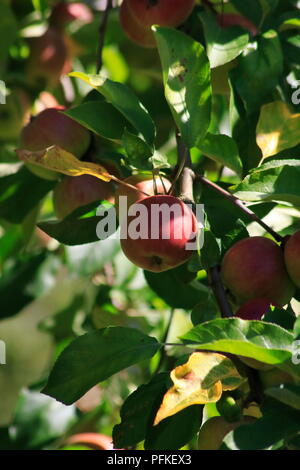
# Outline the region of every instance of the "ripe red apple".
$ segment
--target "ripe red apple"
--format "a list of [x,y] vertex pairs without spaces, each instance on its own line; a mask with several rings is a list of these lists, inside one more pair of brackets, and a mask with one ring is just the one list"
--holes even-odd
[[133,14],[140,24],[150,27],[154,24],[165,26],[175,27],[184,22],[192,11],[196,0],[127,0],[128,6]]
[[[77,158],[81,158],[88,148],[90,143],[90,135],[89,131],[69,117],[61,113],[65,108],[59,105],[58,107],[45,109],[33,118],[22,130],[20,140],[20,144],[23,149],[34,151],[42,150],[53,145],[57,145],[76,156]],[[28,168],[39,176],[49,179],[56,179],[57,173],[29,164]]]
[[232,13],[225,13],[217,15],[216,19],[220,26],[225,28],[230,27],[236,25],[240,26],[247,30],[254,36],[258,34],[258,29],[254,23],[250,20],[238,14]]
[[[121,246],[125,255],[136,265],[151,272],[161,272],[173,268],[182,264],[190,258],[194,251],[187,249],[187,243],[195,240],[195,235],[197,231],[197,220],[191,209],[183,202],[179,199],[173,196],[163,195],[157,195],[148,197],[139,201],[131,206],[127,220],[127,227],[124,228],[125,223],[123,218],[121,221]],[[136,215],[131,215],[131,211],[134,211],[138,206],[143,212],[138,211]],[[135,228],[138,233],[135,235]]]
[[27,71],[26,69],[28,84],[38,87],[55,87],[59,82],[61,76],[68,73],[71,69],[71,63],[67,46],[63,35],[58,31],[50,27],[42,36],[29,39],[30,55],[27,64]]
[[155,47],[156,43],[151,28],[154,23],[163,26],[176,27],[185,21],[193,9],[195,0],[123,0],[120,10],[120,19],[122,26],[128,37],[140,45],[146,47]]
[[127,0],[124,0],[121,5],[120,10],[120,22],[124,31],[129,38],[134,42],[141,46],[145,47],[152,48],[156,47],[156,43],[155,38],[151,30],[143,25],[140,24],[133,15],[128,5]]
[[82,175],[76,177],[68,176],[58,183],[53,192],[53,202],[55,213],[58,219],[63,219],[77,208],[98,200],[99,201],[106,200],[114,204],[114,187],[112,182],[105,182],[91,175]]
[[227,251],[222,261],[221,271],[224,283],[232,292],[240,304],[255,299],[262,299],[280,307],[289,302],[294,294],[295,288],[289,277],[285,267],[283,253],[281,249],[276,243],[269,239],[257,236],[240,240]]
[[64,1],[61,1],[55,5],[50,16],[49,23],[56,28],[62,30],[70,23],[77,20],[84,24],[92,23],[93,19],[93,14],[91,10],[88,6],[83,3],[79,2],[73,2],[69,3]]
[[271,305],[271,303],[267,300],[259,298],[255,298],[241,305],[235,314],[235,316],[245,320],[260,320],[264,314],[268,311]]
[[290,277],[297,287],[300,287],[300,229],[289,238],[285,244],[284,251],[284,255],[286,267]]
[[158,177],[155,180],[156,184],[154,185],[153,176],[148,174],[138,174],[128,177],[123,181],[127,183],[136,187],[140,191],[135,191],[135,190],[120,184],[116,191],[115,197],[115,201],[117,213],[119,212],[119,206],[120,208],[119,200],[120,196],[127,196],[127,206],[128,208],[133,204],[139,200],[146,198],[146,194],[150,196],[155,195],[155,191],[157,191],[157,194],[165,194],[170,189],[171,185],[170,181],[163,177],[162,178]]

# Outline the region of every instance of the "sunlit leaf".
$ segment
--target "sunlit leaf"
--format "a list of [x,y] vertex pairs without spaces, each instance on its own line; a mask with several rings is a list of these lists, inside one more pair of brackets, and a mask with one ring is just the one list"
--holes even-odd
[[103,95],[109,103],[111,103],[143,136],[148,144],[152,147],[155,136],[155,129],[154,124],[148,112],[144,107],[130,88],[121,83],[115,82],[105,77],[98,75],[90,75],[80,72],[72,72],[70,76],[78,78],[89,84],[93,88]]
[[289,107],[285,102],[277,101],[265,105],[262,107],[259,120],[257,126],[257,143],[262,150],[263,158],[266,158],[276,154],[286,149],[296,146],[300,141],[300,114],[291,112]]
[[293,350],[292,347],[293,335],[279,326],[261,321],[248,321],[237,318],[223,318],[209,321],[196,326],[181,338],[185,344],[190,344],[202,350],[208,350],[224,352],[250,357],[262,362],[269,364],[279,364],[291,358]]
[[48,169],[71,176],[78,176],[88,174],[96,177],[104,181],[109,182],[113,177],[109,174],[105,168],[98,164],[87,162],[83,162],[77,159],[74,155],[55,145],[41,151],[36,151],[34,152],[21,149],[15,150],[20,159],[28,163],[37,165],[42,167]]
[[156,425],[162,420],[177,413],[187,407],[198,404],[204,404],[219,401],[223,390],[232,390],[238,387],[244,380],[239,374],[231,360],[224,356],[218,353],[196,352],[191,355],[187,363],[177,367],[171,372],[171,378],[174,384],[172,388],[166,393],[160,408],[157,413],[154,423]]
[[160,27],[155,27],[154,31],[162,64],[165,95],[176,123],[181,133],[182,139],[188,147],[197,146],[205,135],[207,131],[210,121],[211,105],[211,95],[210,72],[209,62],[204,49],[202,45],[183,33],[179,31],[172,29]]

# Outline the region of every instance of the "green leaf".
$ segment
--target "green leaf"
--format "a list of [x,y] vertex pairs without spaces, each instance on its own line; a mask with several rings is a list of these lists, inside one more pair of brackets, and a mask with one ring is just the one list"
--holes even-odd
[[3,275],[0,281],[0,289],[1,307],[0,318],[5,318],[16,314],[28,303],[33,300],[33,297],[26,292],[26,288],[29,282],[33,280],[37,273],[37,271],[46,258],[46,253],[44,252],[24,259],[15,265],[13,269]]
[[169,375],[165,372],[153,377],[153,378],[148,384],[139,386],[124,402],[120,411],[121,423],[115,426],[113,430],[113,440],[115,448],[120,448],[134,446],[145,439],[147,430],[152,424],[155,412],[159,406],[166,389],[166,383],[169,379]]
[[247,18],[254,22],[257,26],[261,21],[263,16],[262,6],[261,8],[260,1],[258,0],[251,0],[250,4],[247,1],[247,3],[243,0],[232,0],[231,2],[238,11],[242,15]]
[[4,73],[3,72],[4,66],[6,62],[10,46],[12,45],[14,41],[17,36],[18,26],[16,19],[9,5],[3,2],[0,6],[0,25],[1,37],[0,60],[0,72]]
[[263,158],[266,158],[276,154],[284,150],[295,146],[300,143],[300,114],[292,113],[286,103],[279,101],[265,104],[261,109],[259,120],[257,126],[257,143],[262,150]]
[[186,344],[196,344],[198,349],[205,350],[210,350],[229,353],[249,357],[268,364],[279,364],[290,358],[292,354],[292,345],[293,337],[291,333],[276,325],[258,321],[247,321],[236,318],[223,319],[225,318],[208,321],[195,327],[180,339]]
[[149,271],[144,271],[144,275],[148,284],[153,291],[167,303],[170,307],[175,308],[191,309],[198,302],[202,293],[203,296],[203,288],[206,292],[206,288],[196,281],[191,283],[189,279],[185,279],[183,275],[183,267],[181,267],[159,273],[153,273]]
[[129,125],[129,123],[117,109],[113,106],[111,104],[104,101],[88,101],[66,111],[64,113],[93,132],[105,138],[113,140],[121,140],[125,127]]
[[204,49],[202,45],[183,33],[179,31],[172,29],[160,27],[155,27],[154,31],[162,64],[163,72],[163,78],[165,89],[165,95],[176,123],[180,131],[183,140],[188,147],[193,147],[198,145],[206,134],[210,122],[211,106],[211,96],[210,69],[208,60]]
[[148,170],[152,168],[151,164],[149,163],[149,159],[153,153],[152,149],[146,144],[146,142],[134,134],[130,133],[126,128],[122,137],[122,144],[126,152],[128,159],[128,163],[131,168],[143,170]]
[[249,41],[249,36],[245,29],[238,26],[234,26],[229,28],[222,28],[215,19],[215,18],[211,13],[203,12],[199,14],[202,23],[207,47],[207,53],[210,63],[211,69],[225,64],[236,58],[244,49]]
[[200,254],[200,260],[202,268],[206,270],[207,269],[217,265],[219,263],[221,255],[220,245],[220,241],[216,239],[212,232],[208,230],[204,230],[204,243],[201,249]]
[[202,300],[196,304],[191,313],[191,320],[194,326],[220,317],[219,309],[215,299],[214,295],[208,292],[207,298]]
[[230,449],[251,450],[260,450],[269,448],[272,445],[280,440],[300,431],[300,412],[277,401],[271,398],[266,398],[261,409],[263,417],[256,420],[252,423],[241,426],[234,431],[227,435],[224,441]]
[[155,135],[155,129],[154,124],[147,110],[146,110],[130,88],[125,85],[108,79],[99,75],[90,75],[80,72],[73,72],[69,75],[78,78],[84,81],[99,92],[106,98],[107,102],[112,104],[132,125],[136,130],[142,134],[146,141],[151,146],[153,146]]
[[196,434],[201,426],[203,406],[199,405],[195,405],[189,407],[170,417],[164,420],[156,426],[150,428],[147,434],[144,446],[146,450],[178,450],[189,442]]
[[271,29],[259,37],[256,42],[250,44],[239,58],[239,65],[229,72],[231,78],[237,91],[245,103],[246,109],[250,112],[254,111],[260,108],[261,104],[265,101],[270,93],[273,92],[278,82],[283,70],[283,59],[280,41],[276,32]]
[[279,387],[274,387],[268,388],[263,392],[267,395],[279,401],[280,402],[285,404],[300,411],[300,386],[292,384],[284,384]]
[[220,135],[214,135],[210,133],[207,133],[204,139],[200,143],[198,147],[204,154],[218,163],[225,166],[229,168],[241,176],[243,167],[241,160],[239,156],[239,152],[235,141],[230,137],[226,135],[218,134]]
[[253,171],[238,185],[233,189],[236,196],[245,201],[279,201],[291,203],[296,206],[300,206],[300,188],[299,184],[300,170],[300,160],[283,160],[274,160],[261,166]]
[[236,89],[235,84],[231,81],[230,107],[229,109],[231,133],[238,147],[239,154],[243,164],[244,174],[247,174],[250,169],[256,167],[262,159],[262,153],[256,142],[256,128],[259,116],[258,110],[249,114],[247,112],[244,104]]
[[39,178],[31,173],[24,165],[17,173],[11,175],[5,176],[0,179],[1,188],[0,201],[0,217],[1,217],[10,222],[16,224],[21,223],[25,217],[55,185],[55,182]]
[[138,330],[132,328],[122,327],[108,327],[82,335],[76,339],[68,346],[64,350],[56,362],[50,374],[48,382],[42,392],[53,397],[66,404],[71,404],[77,400],[92,387],[98,383],[105,380],[114,374],[124,369],[145,359],[149,359],[159,350],[160,346],[156,339],[145,335]]
[[[104,216],[93,216],[81,218],[78,217],[78,209],[64,219],[59,221],[53,220],[42,222],[38,224],[38,227],[52,237],[59,241],[59,242],[69,246],[85,244],[95,242],[101,240],[98,235],[97,228],[98,224],[107,217],[109,217],[110,211],[112,215],[111,219],[116,222],[115,211],[114,207],[107,208],[103,206],[101,206],[104,212]],[[79,215],[85,208],[85,212],[88,212],[89,208],[94,207],[96,203],[99,211],[99,203],[97,202],[79,208]],[[110,231],[105,239],[114,233],[117,228],[117,224],[113,227],[109,227]]]

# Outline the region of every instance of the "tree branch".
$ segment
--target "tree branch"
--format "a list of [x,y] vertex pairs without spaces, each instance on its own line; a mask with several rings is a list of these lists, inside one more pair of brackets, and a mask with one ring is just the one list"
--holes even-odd
[[238,198],[219,186],[201,175],[196,175],[196,180],[209,187],[220,194],[227,199],[234,205],[240,209],[243,212],[249,216],[249,218],[256,222],[264,228],[267,232],[271,234],[274,239],[279,242],[283,242],[283,238],[264,222],[239,199]]
[[97,56],[96,73],[99,74],[103,64],[102,55],[103,45],[104,47],[105,36],[108,20],[110,11],[113,7],[112,0],[107,0],[106,7],[103,13],[101,21],[99,28],[99,38],[97,52]]
[[208,275],[211,287],[213,291],[219,307],[220,308],[221,316],[225,318],[232,317],[234,316],[229,303],[227,297],[221,278],[218,266],[216,266],[208,269]]

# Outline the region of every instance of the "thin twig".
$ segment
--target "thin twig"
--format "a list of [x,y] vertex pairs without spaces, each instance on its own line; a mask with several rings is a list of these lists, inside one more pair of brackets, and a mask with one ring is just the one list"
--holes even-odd
[[154,375],[158,373],[160,370],[166,357],[166,351],[165,347],[167,339],[170,329],[174,315],[174,311],[176,311],[172,308],[170,312],[170,314],[168,322],[162,341],[162,348],[161,352],[160,359],[154,372]]
[[238,198],[208,179],[201,175],[196,175],[196,180],[200,181],[203,184],[211,188],[230,201],[234,205],[246,214],[254,221],[263,227],[267,232],[271,234],[274,239],[279,242],[283,242],[283,237],[276,232],[264,222],[251,210]]
[[213,291],[219,307],[222,317],[226,318],[233,317],[233,314],[229,303],[226,294],[220,275],[219,268],[216,266],[208,269],[208,274],[211,287]]
[[110,11],[113,7],[113,1],[111,0],[107,0],[106,8],[105,9],[102,16],[101,22],[99,28],[99,38],[97,52],[96,74],[99,74],[103,64],[102,52],[104,44],[107,25]]

